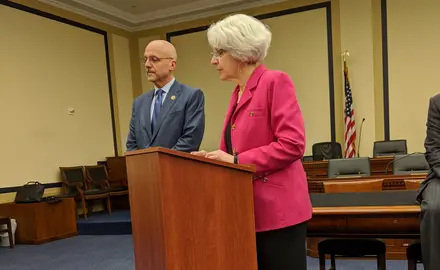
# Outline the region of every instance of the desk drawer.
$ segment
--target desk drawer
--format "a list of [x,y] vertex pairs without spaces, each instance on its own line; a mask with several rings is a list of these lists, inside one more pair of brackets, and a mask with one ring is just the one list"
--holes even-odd
[[409,234],[418,233],[420,227],[419,220],[412,217],[378,217],[374,218],[368,217],[353,217],[347,219],[347,231],[350,232],[378,233],[383,234]]
[[308,221],[307,228],[308,232],[317,232],[322,233],[326,232],[337,233],[342,233],[346,232],[346,225],[347,225],[345,217],[331,217],[331,218],[324,216],[325,217],[315,216],[310,220]]

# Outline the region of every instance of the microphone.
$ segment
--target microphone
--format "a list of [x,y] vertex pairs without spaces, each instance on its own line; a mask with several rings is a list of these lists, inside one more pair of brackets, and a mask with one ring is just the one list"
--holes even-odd
[[363,124],[365,120],[365,118],[363,118],[360,126],[359,138],[358,142],[357,157],[359,157],[359,153],[361,140],[362,130]]
[[419,154],[425,154],[421,152],[412,152],[414,153],[407,154],[396,159],[397,158],[395,158],[389,162],[387,164],[385,168],[385,174],[388,174],[388,169],[389,165],[393,163],[398,160],[405,158],[412,155]]

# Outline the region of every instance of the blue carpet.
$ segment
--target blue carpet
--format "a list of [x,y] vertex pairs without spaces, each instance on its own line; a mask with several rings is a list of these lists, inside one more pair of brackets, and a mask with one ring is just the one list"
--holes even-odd
[[64,270],[77,270],[100,269],[111,270],[134,269],[134,259],[131,235],[114,235],[110,236],[77,236],[40,245],[16,245],[13,249],[5,248],[0,248],[0,269],[15,270],[47,270],[51,269]]
[[[0,269],[9,270],[79,270],[95,270],[99,269],[112,270],[127,270],[134,269],[134,261],[132,235],[102,235],[98,236],[78,236],[52,242],[40,245],[17,245],[13,250],[5,247],[0,248]],[[375,260],[336,260],[337,270],[373,270],[377,269]],[[406,261],[390,261],[387,261],[387,270],[407,270]],[[308,270],[319,270],[318,260],[314,258],[308,258]],[[424,269],[420,264],[418,270]],[[330,261],[327,261],[328,270]]]
[[[28,246],[18,245],[15,249],[11,250],[4,248],[0,248],[0,269],[15,269],[19,270],[36,269],[61,269],[66,270],[75,269],[104,269],[109,270],[130,269],[134,269],[134,263],[132,241],[132,232],[130,214],[129,210],[121,210],[113,212],[110,216],[107,212],[92,213],[87,220],[83,218],[79,218],[77,222],[78,230],[80,236],[49,243],[39,246]],[[376,270],[376,260],[358,260],[340,259],[336,261],[337,270]],[[387,270],[407,270],[407,261],[402,261],[389,260],[387,263]],[[319,270],[318,258],[308,258],[308,269]],[[327,261],[327,269],[330,269],[330,261]],[[7,268],[1,263],[7,261]],[[424,269],[420,264],[418,269]]]
[[119,211],[115,211],[110,215],[106,212],[95,212],[88,216],[88,220],[82,217],[77,220],[77,224],[78,234],[83,235],[111,235],[132,234],[131,221],[130,214],[129,210],[121,210]]

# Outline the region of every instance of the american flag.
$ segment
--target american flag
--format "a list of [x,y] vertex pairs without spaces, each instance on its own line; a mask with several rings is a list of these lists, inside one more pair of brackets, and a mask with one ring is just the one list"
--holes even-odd
[[345,101],[344,120],[345,126],[344,137],[345,141],[344,158],[354,158],[356,155],[356,149],[355,145],[356,137],[356,133],[354,113],[352,94],[348,77],[348,69],[346,61],[344,61],[344,68],[345,90]]

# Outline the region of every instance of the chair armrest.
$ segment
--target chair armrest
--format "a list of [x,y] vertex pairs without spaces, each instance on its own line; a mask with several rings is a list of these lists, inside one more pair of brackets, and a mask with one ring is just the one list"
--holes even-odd
[[77,183],[76,186],[78,192],[80,193],[81,197],[84,197],[84,194],[83,183]]
[[83,189],[83,183],[73,183],[63,182],[64,185],[71,187],[76,187],[78,189]]
[[108,180],[104,180],[101,184],[102,188],[106,189],[110,188],[110,184],[109,184]]
[[118,179],[109,177],[107,178],[109,183],[119,184],[123,186],[128,186],[128,182],[126,177],[124,178],[116,178]]

